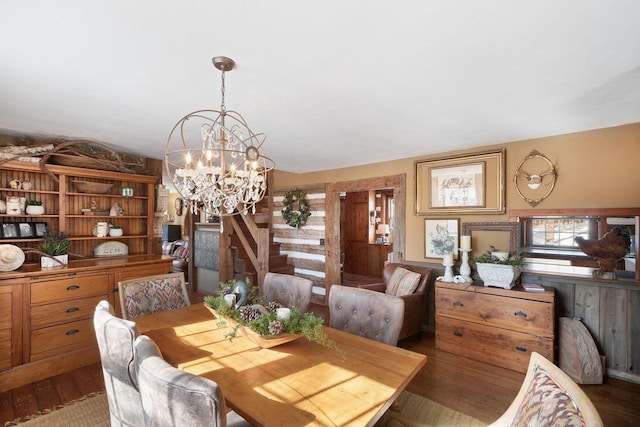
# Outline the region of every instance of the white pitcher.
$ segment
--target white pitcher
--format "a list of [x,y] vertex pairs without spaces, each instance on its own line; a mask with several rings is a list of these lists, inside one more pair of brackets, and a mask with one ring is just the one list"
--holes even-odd
[[93,234],[97,237],[106,237],[109,231],[109,226],[108,222],[97,222],[94,226],[93,230]]

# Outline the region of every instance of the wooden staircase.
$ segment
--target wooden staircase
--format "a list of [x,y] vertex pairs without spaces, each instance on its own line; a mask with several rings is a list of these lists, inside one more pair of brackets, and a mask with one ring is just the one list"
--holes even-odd
[[[241,219],[238,221],[238,226],[241,232],[237,233],[234,226],[234,232],[231,236],[231,244],[234,274],[234,278],[245,281],[248,279],[253,284],[259,283],[258,275],[258,271],[250,260],[252,255],[258,253],[258,243],[254,240],[245,236],[251,236],[247,223]],[[288,264],[288,255],[280,255],[280,244],[273,241],[273,232],[269,231],[267,271],[294,275],[294,269],[293,265]],[[270,230],[270,213],[257,213],[246,215],[252,217],[258,228]],[[250,251],[247,250],[243,244],[241,236],[244,236],[248,244]]]
[[[224,231],[221,235],[220,246],[220,281],[227,281],[233,278],[246,281],[248,278],[253,285],[257,284],[262,292],[262,282],[267,272],[275,272],[294,275],[294,266],[289,264],[287,255],[280,255],[280,244],[273,241],[272,222],[271,212],[273,205],[272,194],[270,190],[273,186],[273,180],[272,175],[268,173],[267,194],[256,206],[256,213],[222,218]],[[225,247],[230,249],[225,253],[223,253]]]

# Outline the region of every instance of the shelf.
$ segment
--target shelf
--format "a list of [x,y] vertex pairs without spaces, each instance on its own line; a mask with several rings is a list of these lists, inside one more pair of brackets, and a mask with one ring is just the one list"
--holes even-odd
[[89,193],[71,192],[67,192],[66,195],[69,196],[79,196],[100,197],[126,199],[148,200],[148,196],[136,196],[136,195],[129,197],[122,196],[121,194],[109,194]]
[[59,195],[59,191],[43,190],[38,190],[34,189],[26,190],[9,188],[1,187],[0,191],[5,192],[23,193],[28,194],[28,193],[45,194]]
[[128,215],[130,216],[125,215],[121,216],[99,215],[83,215],[73,214],[69,214],[65,216],[68,218],[73,218],[94,219],[98,218],[121,219],[142,219],[146,220],[148,218],[147,216],[137,215]]
[[[22,215],[21,215],[0,214],[0,218],[59,218],[59,215],[55,214],[51,214],[31,215],[26,215],[28,214]],[[30,221],[33,222],[38,222],[36,221]]]
[[114,237],[114,236],[97,237],[92,235],[90,236],[70,236],[68,240],[76,241],[99,240],[109,240],[126,239],[130,239],[149,238],[146,234],[144,235],[126,235]]
[[[39,165],[16,161],[0,163],[0,199],[4,200],[8,197],[42,200],[45,208],[45,215],[16,215],[0,214],[0,223],[11,224],[45,222],[51,232],[63,231],[69,235],[73,243],[70,252],[81,256],[93,257],[95,245],[106,241],[121,240],[129,246],[129,255],[141,255],[154,253],[153,236],[155,197],[155,186],[160,178],[156,176],[129,174],[112,171],[102,171],[70,166],[47,165],[48,172],[44,172]],[[98,238],[92,234],[94,223],[104,221],[122,226],[125,232],[124,236],[114,237],[108,236]],[[111,184],[110,190],[104,194],[78,192],[73,181],[80,181]],[[34,246],[34,243],[42,240],[35,237],[18,238],[18,236],[0,240],[0,244],[9,243],[24,247]],[[127,215],[119,216],[109,216],[110,210],[116,202]],[[31,183],[31,187],[17,189],[11,188],[9,184],[12,180]],[[83,210],[92,206],[94,202],[101,215],[84,215]],[[133,196],[129,197],[123,196],[120,189],[124,186],[133,188]]]

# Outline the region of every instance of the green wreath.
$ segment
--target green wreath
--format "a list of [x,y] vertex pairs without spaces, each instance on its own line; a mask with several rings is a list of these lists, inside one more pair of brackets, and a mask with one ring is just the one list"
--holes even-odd
[[282,210],[282,216],[288,225],[295,228],[299,228],[305,225],[311,213],[309,205],[305,197],[307,193],[298,189],[287,192],[283,201],[284,208]]

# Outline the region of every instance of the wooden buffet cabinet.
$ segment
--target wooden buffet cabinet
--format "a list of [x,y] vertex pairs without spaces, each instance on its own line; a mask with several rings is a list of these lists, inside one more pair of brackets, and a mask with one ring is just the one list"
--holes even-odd
[[519,288],[505,289],[480,286],[463,286],[456,284],[436,281],[435,294],[436,324],[436,348],[520,372],[526,372],[531,352],[538,352],[550,360],[554,360],[555,314],[555,294],[553,288],[544,292],[527,292]]
[[[41,268],[38,256],[28,255],[25,263],[18,270],[0,272],[0,392],[99,361],[93,325],[93,312],[99,300],[108,300],[120,316],[120,304],[116,284],[121,280],[167,273],[173,271],[172,258],[153,254],[153,231],[156,177],[71,167],[50,165],[48,174],[35,163],[7,162],[0,165],[0,197],[3,201],[10,197],[42,200],[46,212],[41,215],[13,214],[1,213],[0,244],[12,244],[25,249],[32,248],[41,238],[32,227],[32,236],[20,236],[20,224],[46,223],[47,230],[67,232],[72,243],[70,260],[67,266],[56,268]],[[128,256],[94,257],[94,246],[107,241],[117,241],[127,244]],[[125,235],[119,237],[97,237],[92,234],[93,226],[99,220],[121,225]],[[75,186],[74,181],[92,182],[110,185],[110,189],[105,192],[93,193],[83,192]],[[110,217],[107,212],[115,202],[125,210],[123,215]],[[11,181],[30,182],[25,188],[13,188]],[[4,232],[5,224],[16,224],[9,230],[17,230],[17,235]],[[133,195],[124,196],[121,187],[133,190]],[[85,212],[91,205],[95,211]]]

